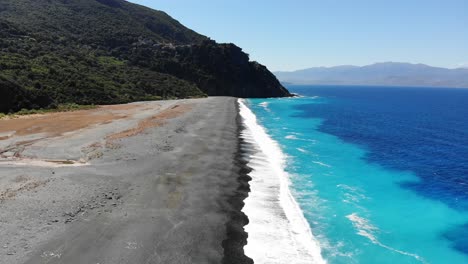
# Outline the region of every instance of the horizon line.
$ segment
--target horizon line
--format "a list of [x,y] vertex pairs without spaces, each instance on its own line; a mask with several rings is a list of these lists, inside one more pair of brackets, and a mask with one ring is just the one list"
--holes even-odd
[[452,70],[461,69],[468,69],[468,63],[460,64],[459,65],[459,66],[450,67],[438,66],[422,63],[405,62],[397,61],[382,61],[380,62],[376,62],[368,64],[347,64],[329,65],[325,66],[323,65],[304,67],[306,68],[299,68],[288,70],[270,70],[273,72],[292,72],[310,69],[317,68],[322,68],[327,69],[339,67],[363,67],[370,66],[378,64],[391,64],[389,63],[398,64],[420,65],[428,66],[434,68],[439,68]]

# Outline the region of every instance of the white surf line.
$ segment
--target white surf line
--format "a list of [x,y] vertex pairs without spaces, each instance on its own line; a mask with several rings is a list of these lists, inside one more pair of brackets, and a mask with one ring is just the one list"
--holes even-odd
[[253,259],[255,263],[282,264],[286,263],[297,264],[315,263],[320,264],[326,263],[321,254],[321,249],[319,243],[314,237],[307,221],[289,189],[290,184],[289,176],[284,170],[285,157],[276,141],[270,138],[263,127],[258,124],[255,116],[242,100],[239,100],[240,113],[245,129],[240,135],[246,142],[251,143],[248,147],[254,153],[249,155],[249,161],[248,166],[252,168],[250,186],[251,190],[242,211],[249,217],[249,224],[244,228],[248,234],[247,244],[244,248],[245,254]]
[[368,238],[371,242],[381,247],[400,254],[408,256],[414,258],[422,263],[429,263],[423,259],[423,258],[416,254],[399,250],[381,243],[372,232],[379,229],[369,223],[367,219],[360,217],[357,213],[353,213],[346,216],[352,223],[354,227],[358,230],[357,234],[364,237]]

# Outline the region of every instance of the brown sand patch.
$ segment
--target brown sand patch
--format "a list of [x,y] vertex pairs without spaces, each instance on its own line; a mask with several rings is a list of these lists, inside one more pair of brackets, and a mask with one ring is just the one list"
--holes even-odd
[[19,175],[15,177],[13,181],[13,182],[18,183],[26,182],[31,179],[29,178],[31,177],[29,177],[25,175]]
[[[14,132],[14,135],[21,136],[41,133],[45,133],[48,136],[59,136],[65,133],[85,128],[96,124],[109,123],[115,120],[124,118],[129,116],[111,112],[114,111],[121,110],[126,111],[135,110],[142,107],[138,104],[132,104],[130,105],[122,105],[102,106],[96,109],[84,110],[36,115],[24,116],[17,118],[0,120],[0,133]],[[10,138],[9,136],[7,137],[1,137],[0,140],[4,140]]]
[[46,162],[49,162],[57,164],[66,165],[72,165],[76,163],[75,161],[71,160],[46,160]]
[[87,147],[90,148],[95,148],[93,149],[98,148],[102,147],[102,144],[100,142],[96,142],[91,144]]
[[[108,105],[102,106],[100,107],[107,110],[116,111],[123,111],[134,110],[134,109],[142,107],[142,104],[138,103],[135,103],[131,104],[126,104],[112,105]],[[145,109],[149,109],[148,108],[145,108]],[[150,109],[152,109],[153,108],[149,108]]]
[[149,128],[164,125],[165,121],[169,119],[175,118],[192,109],[192,106],[189,104],[185,104],[181,105],[176,105],[168,109],[166,109],[155,115],[143,120],[139,122],[137,126],[133,128],[116,133],[110,135],[105,138],[110,141],[133,136],[137,135]]
[[[50,180],[50,179],[46,180],[33,180],[25,183],[21,185],[17,188],[8,188],[4,191],[0,192],[0,203],[3,203],[4,201],[14,199],[19,193],[24,192],[31,191],[41,186],[43,186],[47,184]],[[28,179],[25,180],[28,181]]]
[[84,161],[88,161],[102,157],[104,154],[102,150],[103,150],[103,146],[102,143],[98,142],[96,142],[82,148],[82,152],[84,155],[84,157],[82,158]]

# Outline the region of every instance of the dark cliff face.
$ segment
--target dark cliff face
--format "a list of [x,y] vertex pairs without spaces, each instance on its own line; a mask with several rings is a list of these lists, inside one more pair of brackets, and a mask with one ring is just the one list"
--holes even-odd
[[133,64],[149,67],[157,71],[167,73],[195,83],[204,92],[209,95],[216,96],[227,95],[246,98],[277,97],[289,96],[289,92],[283,87],[272,73],[264,66],[256,62],[250,62],[247,54],[242,51],[242,49],[232,44],[219,44],[210,40],[206,40],[200,43],[191,45],[142,45],[131,54],[129,56]]
[[[270,97],[289,96],[289,93],[265,67],[255,62],[250,62],[248,56],[238,47],[232,44],[219,44],[185,27],[165,13],[119,0],[1,0],[0,5],[0,74],[26,91],[45,93],[56,103],[104,104],[129,102],[137,100],[191,97],[205,95],[219,95],[243,97]],[[33,104],[21,104],[27,108],[32,108]]]

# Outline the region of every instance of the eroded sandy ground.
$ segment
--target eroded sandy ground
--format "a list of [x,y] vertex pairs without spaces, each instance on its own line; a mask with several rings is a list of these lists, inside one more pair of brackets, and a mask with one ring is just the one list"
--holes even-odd
[[[164,124],[167,119],[174,118],[190,109],[189,103],[183,101],[177,102],[145,102],[121,105],[101,106],[97,109],[39,115],[23,116],[14,119],[0,120],[0,165],[13,165],[26,164],[30,165],[55,167],[63,165],[79,165],[86,164],[89,160],[100,157],[105,149],[118,147],[113,141],[123,138],[137,135],[148,128]],[[61,149],[54,148],[54,145],[58,145]]]
[[236,176],[240,168],[233,162],[237,144],[236,102],[234,98],[207,98],[190,100],[134,103],[126,105],[106,106],[91,110],[24,117],[18,119],[0,120],[0,263],[163,263],[220,263],[223,256],[222,242],[226,237],[227,212],[232,209],[227,201],[236,191],[238,184]]

